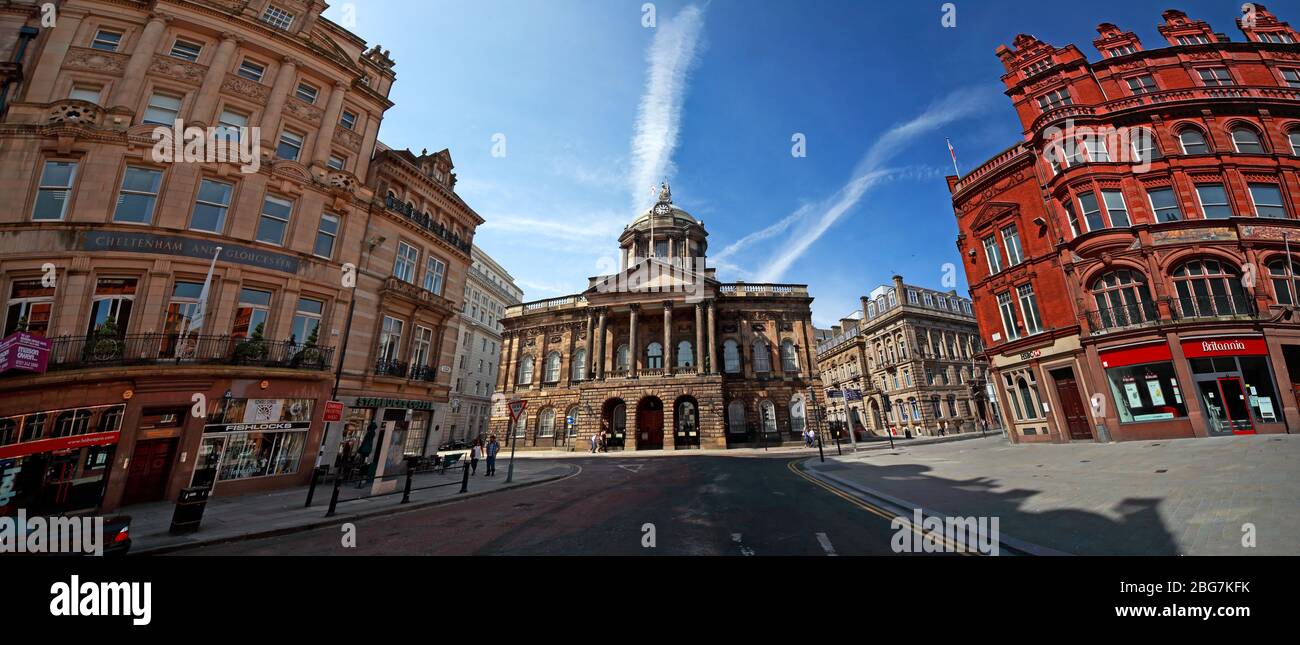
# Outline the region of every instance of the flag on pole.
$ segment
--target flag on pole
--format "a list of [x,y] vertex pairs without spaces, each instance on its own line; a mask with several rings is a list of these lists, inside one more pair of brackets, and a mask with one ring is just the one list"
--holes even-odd
[[210,288],[217,259],[222,251],[222,247],[217,247],[213,257],[199,296],[196,311],[189,324],[186,330],[186,336],[188,336],[190,330],[197,329],[203,325],[206,314],[207,304]]
[[960,173],[958,169],[958,165],[954,147],[953,147],[949,138],[945,138],[952,160],[955,174],[960,178]]

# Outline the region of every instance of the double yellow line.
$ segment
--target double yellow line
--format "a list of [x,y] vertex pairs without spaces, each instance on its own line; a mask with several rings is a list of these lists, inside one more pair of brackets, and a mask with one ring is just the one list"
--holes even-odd
[[908,524],[919,538],[924,539],[938,537],[949,551],[963,555],[981,555],[977,552],[968,550],[944,536],[937,535],[933,536],[928,535],[922,528],[912,523],[911,518],[903,517],[882,508],[859,499],[823,482],[800,469],[796,466],[803,458],[788,461],[787,467],[791,472],[861,509],[891,522],[900,517]]

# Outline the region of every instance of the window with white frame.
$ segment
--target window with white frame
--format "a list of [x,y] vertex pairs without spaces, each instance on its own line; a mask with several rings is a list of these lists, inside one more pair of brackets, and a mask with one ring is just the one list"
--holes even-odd
[[1282,68],[1280,72],[1284,84],[1293,88],[1300,88],[1300,69],[1288,68]]
[[1107,49],[1108,57],[1116,57],[1131,54],[1136,52],[1136,50],[1132,45],[1126,44]]
[[997,295],[1004,331],[1008,340],[1014,340],[1020,337],[1020,333],[1017,322],[1015,307],[1009,292],[1004,292]]
[[319,222],[317,234],[313,249],[314,255],[325,258],[331,258],[334,247],[339,231],[340,220],[338,216],[327,213],[323,213]]
[[1106,207],[1108,217],[1112,227],[1127,227],[1131,225],[1125,200],[1120,190],[1102,190],[1103,201]]
[[1202,208],[1203,216],[1207,219],[1226,219],[1234,215],[1223,184],[1219,183],[1196,184],[1196,192]]
[[283,245],[293,207],[293,202],[267,194],[264,198],[256,235],[258,241],[276,245]]
[[1263,154],[1265,151],[1258,133],[1253,129],[1243,126],[1236,126],[1231,131],[1231,135],[1236,151],[1243,154]]
[[1067,88],[1063,88],[1046,93],[1038,97],[1037,102],[1040,109],[1045,112],[1057,108],[1065,106],[1072,105],[1072,100]]
[[1129,131],[1129,143],[1136,163],[1148,163],[1163,157],[1154,135],[1150,130],[1142,128]]
[[177,96],[159,93],[151,94],[142,119],[142,124],[173,126],[179,114],[183,99]]
[[554,430],[555,414],[554,409],[548,407],[540,412],[538,416],[538,436],[544,438],[554,437]]
[[241,63],[236,73],[238,76],[260,83],[265,75],[266,67],[263,65],[251,60],[245,59]]
[[389,363],[398,361],[400,357],[401,341],[404,329],[404,320],[385,315],[382,322],[381,333],[379,347],[380,360]]
[[314,104],[318,97],[318,89],[314,86],[305,82],[301,82],[296,86],[295,93],[296,98],[310,104]]
[[1002,270],[1001,261],[1001,252],[995,236],[989,236],[983,239],[983,244],[990,272],[991,273],[997,273]]
[[273,4],[268,4],[262,16],[262,20],[266,23],[274,27],[284,30],[288,30],[292,25],[294,19],[294,15],[284,9]]
[[74,84],[70,90],[69,94],[69,98],[75,100],[79,100],[97,104],[99,103],[102,91],[102,86],[81,84]]
[[1201,34],[1195,34],[1191,35],[1185,35],[1176,37],[1176,42],[1180,45],[1192,45],[1209,44],[1209,41],[1207,37]]
[[202,49],[202,44],[180,39],[176,39],[170,51],[170,56],[191,62],[197,61]]
[[67,206],[71,196],[71,187],[75,178],[77,167],[76,162],[47,160],[44,164],[32,213],[32,220],[62,220],[66,213]]
[[1210,152],[1205,136],[1199,129],[1193,128],[1185,128],[1179,132],[1178,136],[1184,154],[1188,155],[1201,154],[1206,154]]
[[304,144],[305,135],[286,129],[281,134],[276,153],[278,158],[294,161],[298,160]]
[[1027,283],[1016,288],[1026,333],[1030,335],[1042,332],[1042,324],[1037,305],[1036,297],[1033,290],[1032,284]]
[[1291,147],[1293,156],[1300,156],[1300,129],[1289,131],[1288,137]]
[[104,29],[99,29],[92,40],[90,48],[103,51],[116,52],[121,43],[122,33],[120,32]]
[[113,221],[120,223],[147,224],[152,223],[154,210],[162,178],[162,171],[151,168],[128,166],[125,170],[116,203]]
[[1001,233],[1004,245],[1006,250],[1009,266],[1014,266],[1020,263],[1023,259],[1021,244],[1017,228],[1015,223],[1001,229]]
[[1233,80],[1227,68],[1219,65],[1214,67],[1204,67],[1197,70],[1198,74],[1203,85],[1208,87],[1215,86],[1225,86],[1234,85]]
[[1087,136],[1082,138],[1084,147],[1090,162],[1097,163],[1110,162],[1111,159],[1103,138],[1099,136]]
[[426,257],[426,269],[423,281],[423,288],[428,291],[441,296],[443,289],[446,266],[441,260],[431,254]]
[[1137,95],[1147,94],[1155,92],[1159,89],[1152,75],[1148,74],[1137,75],[1126,79],[1127,84],[1132,94]]
[[1250,183],[1248,187],[1251,198],[1255,208],[1255,214],[1259,217],[1285,219],[1287,215],[1279,185],[1268,183]]
[[248,116],[244,114],[228,109],[222,111],[218,119],[217,134],[218,138],[233,142],[239,141],[242,131],[248,126]]
[[403,241],[399,241],[393,271],[393,275],[399,279],[410,284],[414,284],[416,268],[418,264],[419,250],[415,247]]
[[1148,189],[1148,195],[1156,222],[1170,222],[1179,221],[1183,219],[1177,196],[1172,188]]
[[1259,42],[1278,44],[1292,44],[1296,41],[1287,33],[1278,31],[1279,32],[1255,32]]

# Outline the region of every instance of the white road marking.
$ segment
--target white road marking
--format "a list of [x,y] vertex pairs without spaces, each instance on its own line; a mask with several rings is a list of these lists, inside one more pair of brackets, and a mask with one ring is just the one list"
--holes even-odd
[[618,467],[622,469],[626,470],[630,472],[639,473],[643,465],[641,464],[635,464],[633,465],[619,465]]
[[826,553],[827,556],[838,556],[826,533],[822,532],[816,533],[816,537],[820,545]]

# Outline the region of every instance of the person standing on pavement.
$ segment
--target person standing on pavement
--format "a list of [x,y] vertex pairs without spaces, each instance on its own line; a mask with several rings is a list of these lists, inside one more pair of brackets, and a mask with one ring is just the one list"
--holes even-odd
[[482,453],[480,441],[476,439],[471,448],[470,452],[471,474],[476,474],[477,465],[481,457]]
[[599,434],[594,432],[590,439],[591,450],[589,451],[594,455],[597,451],[599,439]]
[[496,457],[500,449],[500,445],[495,435],[490,435],[488,443],[486,447],[486,476],[490,477],[495,475],[496,469]]

